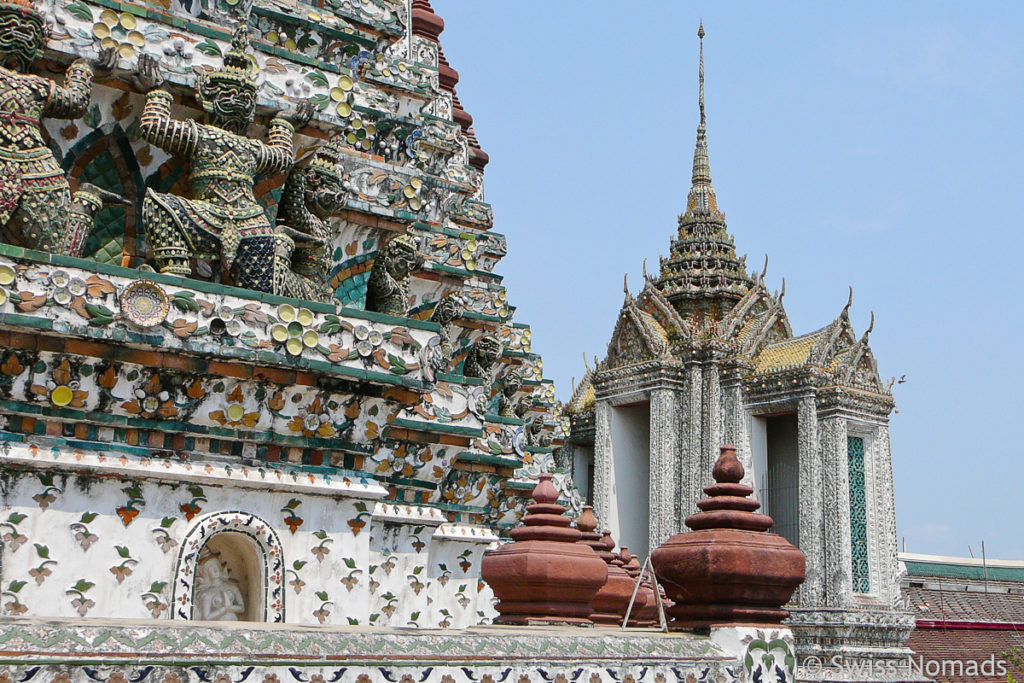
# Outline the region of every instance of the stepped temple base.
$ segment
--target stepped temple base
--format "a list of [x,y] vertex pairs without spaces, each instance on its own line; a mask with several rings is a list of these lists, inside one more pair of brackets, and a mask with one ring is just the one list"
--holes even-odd
[[203,682],[249,681],[259,683],[330,681],[346,683],[570,683],[659,683],[685,681],[741,681],[742,661],[703,636],[567,627],[528,628],[489,626],[458,631],[341,627],[330,628],[244,623],[120,621],[19,618],[5,620],[0,627],[0,680],[18,681]]

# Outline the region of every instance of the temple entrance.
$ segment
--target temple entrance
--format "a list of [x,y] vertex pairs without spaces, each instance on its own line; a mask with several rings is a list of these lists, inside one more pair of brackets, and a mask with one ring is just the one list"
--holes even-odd
[[648,556],[650,527],[649,521],[650,461],[650,406],[648,402],[611,408],[611,425],[614,478],[612,489],[613,504],[609,524],[616,542],[627,547],[642,560]]
[[774,524],[770,531],[781,535],[795,545],[799,546],[799,492],[798,437],[797,414],[792,414],[753,417],[751,427],[751,442],[756,494],[762,506],[761,511],[773,518]]

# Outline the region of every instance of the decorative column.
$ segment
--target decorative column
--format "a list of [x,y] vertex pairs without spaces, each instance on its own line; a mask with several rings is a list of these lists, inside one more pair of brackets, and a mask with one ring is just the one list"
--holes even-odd
[[725,378],[721,385],[723,424],[722,441],[733,444],[736,448],[737,457],[743,466],[745,471],[743,483],[756,489],[754,479],[755,473],[753,469],[751,445],[746,413],[743,406],[743,388],[742,383],[737,377]]
[[798,481],[800,494],[798,532],[800,547],[806,558],[806,578],[800,590],[800,603],[803,607],[823,604],[824,594],[824,542],[821,450],[818,444],[816,398],[812,393],[800,398],[798,402]]
[[848,447],[847,440],[848,434],[846,420],[843,416],[833,415],[820,422],[819,439],[822,466],[824,523],[823,554],[823,605],[836,607],[850,604],[852,596],[852,556],[851,543]]
[[723,443],[722,436],[722,425],[723,421],[721,397],[720,369],[716,362],[709,362],[702,365],[702,384],[701,457],[699,466],[701,475],[700,484],[701,489],[712,483],[711,474],[712,469],[719,455],[719,446]]
[[701,470],[702,440],[702,418],[703,388],[701,363],[695,361],[687,362],[685,373],[686,389],[680,413],[682,418],[681,441],[678,458],[680,465],[679,477],[680,481],[679,516],[676,526],[683,530],[683,522],[688,512],[696,508],[696,504],[702,497],[701,491],[704,474]]
[[649,514],[649,547],[653,549],[681,530],[679,525],[680,447],[680,401],[676,391],[669,389],[656,389],[651,392],[650,407],[650,473]]
[[872,571],[872,581],[878,574],[879,586],[878,594],[891,606],[898,606],[901,599],[898,578],[898,545],[894,501],[893,476],[889,429],[886,424],[878,428],[869,453],[870,461],[868,470],[871,474],[874,493],[873,508],[877,513],[877,523],[869,527],[869,534],[876,534],[878,537],[873,545],[877,548],[877,554],[873,561],[873,566],[877,567],[877,571]]
[[614,505],[612,498],[613,472],[613,459],[611,424],[611,404],[606,400],[595,402],[594,470],[594,478],[592,495],[594,506],[594,513],[604,526],[610,525],[612,512]]

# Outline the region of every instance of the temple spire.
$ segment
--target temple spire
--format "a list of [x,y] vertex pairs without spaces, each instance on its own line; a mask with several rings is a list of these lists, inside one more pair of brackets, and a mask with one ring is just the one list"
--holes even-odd
[[693,162],[692,185],[688,198],[686,216],[717,216],[718,212],[714,190],[711,184],[711,177],[707,143],[704,86],[704,70],[703,39],[705,35],[705,31],[701,22],[697,34],[700,41],[699,64],[699,110],[700,116]]
[[702,127],[706,126],[704,87],[704,68],[703,45],[703,40],[705,33],[701,20],[699,27],[698,34],[700,45],[699,72],[699,97],[700,125]]
[[719,320],[755,285],[745,266],[745,257],[737,257],[732,238],[728,233],[724,214],[719,211],[711,177],[706,126],[703,40],[705,32],[702,22],[697,33],[699,40],[699,89],[698,94],[699,116],[693,162],[692,184],[688,194],[686,210],[678,216],[678,230],[672,242],[670,257],[661,261],[661,270],[656,285],[681,315]]

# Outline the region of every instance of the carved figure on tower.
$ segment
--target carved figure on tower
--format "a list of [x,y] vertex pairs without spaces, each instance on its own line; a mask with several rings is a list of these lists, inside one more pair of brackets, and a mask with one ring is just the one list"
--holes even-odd
[[433,367],[439,372],[447,372],[450,367],[454,354],[454,342],[455,328],[454,321],[461,318],[465,312],[465,306],[458,294],[452,292],[441,298],[436,304],[430,319],[440,325],[438,352],[434,359]]
[[308,158],[308,162],[297,164],[290,173],[283,190],[276,219],[278,235],[278,251],[281,261],[276,267],[277,283],[273,293],[302,299],[327,302],[333,297],[329,287],[331,265],[330,246],[333,231],[327,219],[344,205],[342,178],[339,168],[341,138],[335,137],[320,147]]
[[5,242],[28,248],[71,255],[79,255],[97,214],[105,203],[127,203],[119,196],[90,184],[84,184],[72,195],[70,184],[53,152],[43,139],[41,125],[44,118],[77,119],[84,115],[90,102],[94,76],[105,76],[111,73],[117,61],[116,47],[102,50],[96,60],[77,59],[67,67],[63,87],[48,78],[30,74],[32,64],[42,57],[48,31],[45,18],[30,0],[6,0],[0,3],[0,178],[0,237]]
[[489,381],[493,365],[498,361],[504,351],[504,346],[491,332],[481,337],[471,346],[464,363],[463,370],[463,376],[481,378]]
[[146,55],[140,55],[136,77],[140,87],[147,91],[146,102],[140,121],[140,135],[148,142],[188,160],[192,199],[148,190],[142,205],[142,222],[152,247],[152,255],[160,272],[187,275],[191,273],[190,258],[219,259],[222,271],[238,286],[265,292],[273,292],[277,242],[274,229],[252,192],[256,176],[286,172],[294,163],[293,136],[295,127],[305,125],[313,112],[308,102],[271,119],[267,142],[245,136],[254,118],[257,91],[254,59],[247,51],[247,27],[243,24],[236,30],[222,67],[198,78],[196,95],[210,119],[206,125],[192,120],[177,121],[171,118],[172,94],[163,88],[163,80],[156,60]]
[[409,282],[412,272],[421,266],[423,262],[422,256],[418,254],[415,242],[409,235],[403,234],[392,239],[379,252],[372,268],[367,291],[366,310],[400,316],[406,316],[408,312],[408,298]]
[[498,397],[497,403],[498,415],[502,417],[521,417],[525,412],[525,406],[516,400],[516,395],[523,385],[523,376],[522,371],[518,368],[514,368],[505,376],[505,380]]
[[195,599],[198,619],[205,621],[238,621],[245,610],[245,600],[240,589],[229,577],[229,570],[223,561],[214,553],[203,558],[196,573],[196,592]]

